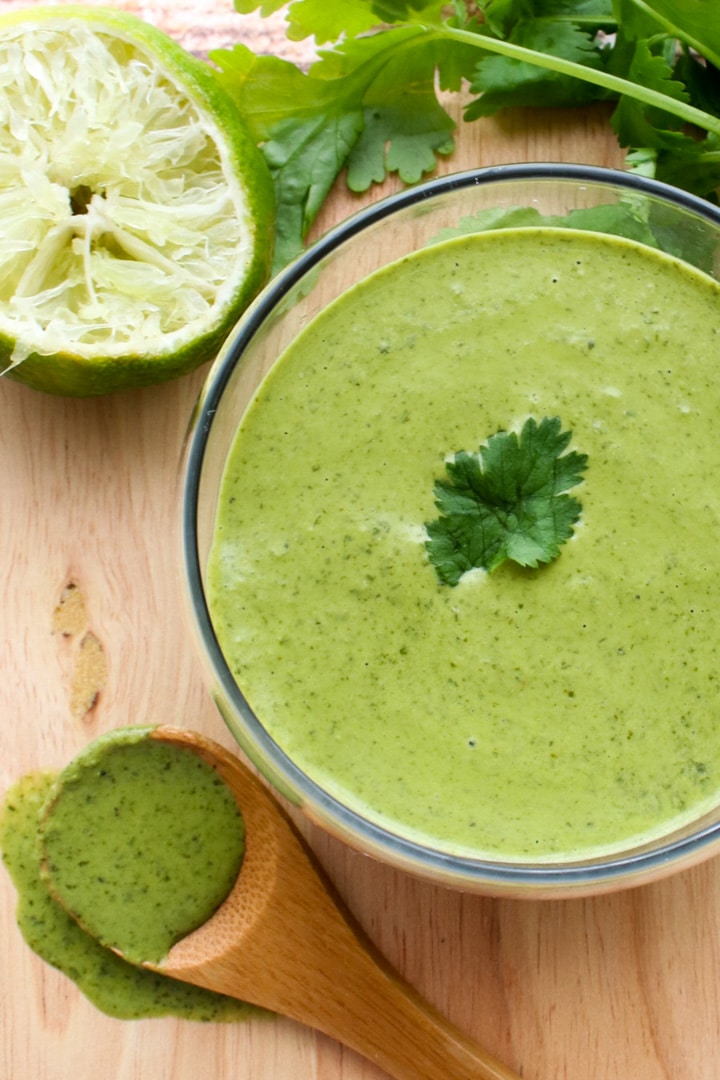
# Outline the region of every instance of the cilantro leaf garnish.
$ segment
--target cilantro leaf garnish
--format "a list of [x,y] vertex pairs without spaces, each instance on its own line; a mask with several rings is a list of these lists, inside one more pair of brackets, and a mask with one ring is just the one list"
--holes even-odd
[[426,550],[441,582],[454,586],[467,571],[480,567],[491,573],[507,559],[527,568],[549,563],[559,555],[560,546],[570,538],[581,511],[581,504],[567,492],[582,481],[588,456],[575,451],[565,452],[571,437],[571,432],[561,430],[561,419],[545,417],[538,424],[532,417],[526,421],[520,433],[501,431],[490,437],[477,453],[458,452],[446,465],[448,479],[440,479],[435,486],[436,505],[441,517],[426,525]]

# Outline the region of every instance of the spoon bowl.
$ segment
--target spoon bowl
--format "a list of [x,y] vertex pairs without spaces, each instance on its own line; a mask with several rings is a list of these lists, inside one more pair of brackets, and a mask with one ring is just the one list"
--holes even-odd
[[198,733],[162,726],[154,729],[149,737],[189,749],[214,767],[234,794],[245,823],[246,845],[241,871],[229,895],[209,920],[174,945],[161,963],[144,965],[174,978],[248,1001],[323,1032],[365,1056],[398,1080],[518,1080],[517,1074],[497,1061],[447,1021],[394,972],[355,923],[293,823],[262,782],[231,753]]

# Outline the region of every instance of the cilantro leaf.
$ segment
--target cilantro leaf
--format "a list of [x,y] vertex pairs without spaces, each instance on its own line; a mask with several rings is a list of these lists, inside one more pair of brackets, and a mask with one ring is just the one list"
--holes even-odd
[[678,56],[675,67],[676,74],[686,87],[694,103],[709,113],[720,114],[720,69],[707,62],[700,62],[696,55],[684,49]]
[[437,99],[435,85],[437,42],[433,39],[413,37],[411,49],[392,52],[382,70],[369,86],[364,99],[364,128],[349,156],[347,181],[350,189],[359,192],[367,190],[373,182],[383,182],[388,172],[397,172],[404,183],[414,183],[436,167],[436,154],[448,155],[454,148],[453,132],[456,125]]
[[628,148],[628,165],[718,202],[720,171],[720,24],[711,14],[712,0],[345,0],[338,5],[319,0],[234,0],[237,11],[270,16],[284,10],[289,39],[313,37],[318,44],[332,42],[306,72],[274,57],[254,57],[241,46],[211,53],[219,77],[245,117],[269,163],[274,178],[278,215],[275,271],[302,249],[310,226],[339,174],[345,169],[350,190],[362,191],[396,171],[405,183],[414,183],[435,167],[438,157],[453,151],[453,124],[436,91],[458,91],[469,83],[477,96],[464,113],[467,122],[510,106],[566,106],[606,100],[618,102],[611,123],[620,144]]
[[340,3],[330,3],[326,0],[293,0],[288,4],[283,0],[235,0],[234,7],[243,15],[259,9],[264,18],[284,8],[288,25],[287,36],[294,41],[313,36],[318,44],[353,38],[377,27],[381,24],[393,24],[411,21],[416,15],[440,20],[445,6],[444,0],[344,0]]
[[343,0],[343,4],[330,4],[325,0],[296,0],[289,7],[287,15],[289,25],[288,36],[291,40],[299,40],[312,35],[318,44],[335,41],[342,36],[354,37],[375,27],[382,21],[370,5],[361,0]]
[[507,560],[529,568],[550,562],[558,556],[560,545],[570,538],[581,511],[580,503],[566,492],[581,482],[588,456],[572,451],[565,454],[572,433],[562,431],[560,418],[546,418],[537,423],[532,417],[526,421],[520,433],[501,431],[490,437],[476,455],[460,451],[446,465],[448,479],[439,480],[435,487],[436,505],[442,516],[426,525],[426,550],[442,584],[457,585],[463,574],[475,567],[491,573]]
[[[480,60],[470,86],[472,92],[481,96],[466,108],[465,119],[470,120],[495,113],[501,108],[541,105],[555,107],[586,104],[607,96],[606,92],[589,83],[579,83],[577,78],[512,57],[493,55]],[[592,32],[570,22],[556,21],[542,17],[518,20],[506,40],[521,47],[566,59],[590,68],[602,69],[602,55],[594,41]]]
[[513,25],[522,20],[537,18],[559,21],[569,20],[576,24],[584,24],[587,28],[615,30],[615,21],[613,15],[613,0],[486,0],[481,5],[485,20],[494,33],[502,37],[508,37],[512,31]]
[[237,11],[242,14],[247,14],[259,9],[262,16],[267,17],[275,13],[285,6],[285,0],[263,0],[262,4],[259,0],[234,0],[234,6]]
[[304,238],[328,195],[338,171],[362,130],[363,122],[362,114],[358,111],[337,109],[298,123],[289,119],[275,129],[273,138],[264,143],[262,149],[274,180],[277,219],[274,270],[282,268],[303,249]]
[[657,22],[664,26],[671,36],[675,36],[689,45],[702,55],[716,67],[720,66],[720,21],[717,17],[717,10],[710,0],[631,0],[637,8],[653,17]]
[[425,33],[421,27],[407,25],[339,43],[333,50],[323,51],[306,74],[289,61],[270,56],[257,56],[243,44],[210,53],[218,79],[234,100],[268,162],[275,186],[277,231],[274,268],[275,272],[301,251],[305,237],[339,173],[347,166],[348,187],[359,192],[385,180],[388,172],[398,172],[403,181],[411,184],[436,167],[436,155],[452,152],[454,123],[437,99],[434,82],[436,69],[447,51],[456,56],[467,52]]
[[364,126],[364,113],[351,82],[311,77],[287,61],[271,56],[257,56],[244,45],[236,45],[232,50],[222,49],[212,53],[211,58],[218,66],[217,76],[236,103],[266,158],[273,178],[276,204],[276,238],[273,270],[277,271],[302,250],[305,237]]
[[[658,179],[717,203],[716,193],[720,188],[720,137],[710,134],[701,143],[689,138],[680,146],[658,150],[655,175]],[[712,261],[707,269],[712,269]]]
[[[663,34],[662,3],[647,4],[632,0],[614,0],[619,28],[609,67],[636,83],[652,87],[671,101],[689,102],[711,116],[720,116],[720,75],[717,68],[705,58],[700,58],[681,42],[694,40],[682,28],[672,27],[679,39]],[[626,94],[621,96],[610,122],[620,144],[629,148],[627,166],[716,202],[715,192],[720,184],[720,139],[716,133],[692,134],[685,130],[679,117],[667,109],[657,109]],[[697,5],[677,13],[677,22],[688,28],[697,23],[700,13]],[[665,4],[665,11],[670,12],[673,4]],[[713,52],[705,47],[707,57]]]
[[[680,121],[664,110],[657,109],[636,100],[627,95],[622,95],[610,121],[622,146],[651,147],[664,146],[670,148],[681,145],[688,137],[680,131]],[[683,84],[676,79],[664,56],[654,54],[646,40],[637,40],[627,71],[627,77],[641,85],[655,89],[679,101],[688,101],[689,97]]]

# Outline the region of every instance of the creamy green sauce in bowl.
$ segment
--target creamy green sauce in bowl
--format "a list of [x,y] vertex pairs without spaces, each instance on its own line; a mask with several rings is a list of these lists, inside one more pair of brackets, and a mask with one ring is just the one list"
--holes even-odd
[[[718,640],[720,595],[716,558],[720,497],[713,486],[720,467],[720,444],[712,437],[720,400],[715,368],[720,340],[720,291],[715,281],[670,257],[620,238],[540,227],[479,234],[437,243],[369,277],[321,312],[276,362],[241,421],[224,479],[208,575],[208,599],[217,639],[242,692],[270,736],[313,781],[366,820],[438,851],[487,859],[539,863],[592,858],[643,843],[697,818],[720,801]],[[455,588],[440,583],[427,556],[425,524],[436,516],[433,491],[450,454],[474,451],[499,429],[518,429],[528,417],[560,417],[575,449],[588,456],[580,522],[556,562],[533,570],[505,564],[491,574],[473,570]]]

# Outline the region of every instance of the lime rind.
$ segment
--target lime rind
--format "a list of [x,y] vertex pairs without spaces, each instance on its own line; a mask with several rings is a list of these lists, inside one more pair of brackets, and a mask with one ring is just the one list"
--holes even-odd
[[239,314],[268,277],[272,250],[272,185],[262,157],[208,65],[192,57],[163,33],[124,12],[75,6],[36,9],[0,19],[0,236],[0,368],[19,380],[55,393],[90,394],[170,379],[212,357]]

